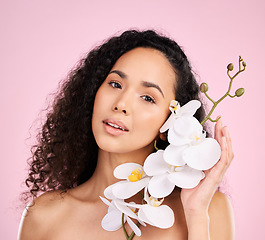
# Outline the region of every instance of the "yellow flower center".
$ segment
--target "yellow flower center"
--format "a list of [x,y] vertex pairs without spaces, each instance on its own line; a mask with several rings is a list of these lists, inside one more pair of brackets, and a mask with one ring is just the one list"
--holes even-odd
[[138,209],[134,208],[130,207],[130,208],[132,212],[136,213],[136,210]]
[[140,168],[136,168],[138,169],[133,170],[129,176],[128,175],[128,180],[132,182],[135,182],[141,179],[143,175],[143,170]]
[[202,133],[198,133],[198,132],[193,134],[191,137],[191,145],[197,145],[204,141],[204,140],[206,136],[206,132],[204,131],[200,132]]
[[177,171],[177,168],[179,168],[179,166],[175,166],[168,164],[169,170],[171,172]]
[[171,111],[172,111],[176,114],[177,109],[178,111],[178,106],[179,106],[176,101],[172,101],[170,105]]
[[164,198],[160,200],[158,200],[158,199],[151,196],[149,199],[150,199],[150,204],[155,207],[159,207],[161,205],[164,200]]
[[168,164],[168,172],[170,173],[179,172],[183,170],[183,166],[175,166]]
[[176,169],[180,167],[178,166],[174,166],[174,170],[177,171],[179,169]]

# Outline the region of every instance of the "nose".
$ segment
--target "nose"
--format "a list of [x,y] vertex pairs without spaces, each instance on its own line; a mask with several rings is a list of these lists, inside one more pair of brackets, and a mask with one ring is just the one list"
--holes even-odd
[[[121,112],[125,114],[126,116],[127,114],[127,113],[126,109],[122,109]],[[114,111],[119,111],[118,107],[114,107]]]
[[129,115],[131,110],[131,105],[132,103],[130,94],[124,92],[124,94],[120,95],[116,101],[115,102],[113,106],[113,111],[115,112],[119,112],[125,115]]

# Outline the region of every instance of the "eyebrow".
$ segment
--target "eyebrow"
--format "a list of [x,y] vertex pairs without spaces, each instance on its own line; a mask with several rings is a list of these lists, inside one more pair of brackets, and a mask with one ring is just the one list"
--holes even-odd
[[161,89],[158,85],[151,82],[143,81],[142,80],[142,85],[149,88],[150,87],[156,88],[162,95],[164,99],[164,95]]
[[[150,82],[146,81],[142,81],[141,84],[145,87],[149,88],[150,87],[156,88],[162,95],[164,97],[163,91],[161,89],[157,84]],[[129,77],[123,72],[118,70],[114,70],[109,73],[110,74],[115,73],[121,77],[121,78],[126,79]]]
[[118,70],[114,70],[109,73],[110,74],[115,73],[121,77],[121,78],[126,79],[129,77],[123,72]]

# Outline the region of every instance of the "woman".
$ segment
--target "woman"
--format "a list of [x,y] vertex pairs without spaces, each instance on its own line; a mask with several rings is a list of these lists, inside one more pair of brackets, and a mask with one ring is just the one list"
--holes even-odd
[[[154,152],[154,142],[157,141],[160,148],[164,148],[167,143],[165,134],[160,134],[159,130],[170,114],[169,108],[170,100],[176,99],[182,106],[193,99],[199,99],[199,89],[186,56],[175,42],[152,31],[133,31],[125,31],[121,36],[112,38],[101,46],[91,51],[88,55],[70,75],[56,99],[39,136],[39,143],[35,147],[28,177],[26,183],[35,202],[28,210],[21,228],[20,239],[50,239],[64,239],[126,239],[122,229],[112,232],[105,231],[101,226],[101,221],[107,211],[107,207],[98,197],[104,195],[104,188],[118,181],[113,175],[113,171],[118,165],[129,162],[143,164],[148,155]],[[216,190],[233,158],[232,146],[228,131],[219,120],[215,127],[215,138],[221,146],[221,158],[213,168],[205,172],[206,176],[197,187],[190,189],[177,189],[163,201],[174,210],[175,222],[171,228],[164,230],[149,225],[141,227],[142,233],[141,239],[221,239],[233,239],[234,235],[232,210],[229,202],[225,196]],[[204,111],[201,107],[194,116],[200,121],[204,118]],[[141,195],[136,195],[127,201],[142,202]],[[129,226],[125,223],[125,228],[130,232]],[[47,192],[38,197],[39,192]]]

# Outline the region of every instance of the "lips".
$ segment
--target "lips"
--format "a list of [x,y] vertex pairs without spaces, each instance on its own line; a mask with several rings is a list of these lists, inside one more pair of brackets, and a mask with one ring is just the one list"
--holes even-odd
[[107,119],[102,122],[104,123],[106,130],[107,128],[108,132],[114,134],[112,133],[127,132],[129,131],[127,127],[120,121],[109,119]]

